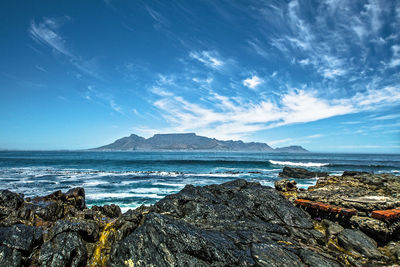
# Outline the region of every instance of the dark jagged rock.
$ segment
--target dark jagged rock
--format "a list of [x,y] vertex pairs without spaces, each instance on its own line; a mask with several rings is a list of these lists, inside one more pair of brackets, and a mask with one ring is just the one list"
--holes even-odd
[[[387,222],[368,217],[363,212],[349,217],[335,217],[331,220],[311,219],[315,214],[296,207],[283,196],[288,194],[292,197],[298,195],[323,197],[322,188],[327,187],[328,195],[337,188],[337,196],[343,196],[345,190],[341,191],[341,185],[335,185],[336,178],[327,177],[319,181],[316,186],[305,192],[299,190],[283,192],[255,183],[237,180],[219,185],[212,185],[201,187],[188,185],[178,193],[166,197],[150,207],[143,206],[122,214],[118,206],[110,205],[88,209],[85,204],[85,194],[83,188],[76,188],[65,193],[58,191],[46,196],[28,199],[0,219],[0,235],[0,266],[207,266],[338,266],[345,265],[364,266],[398,264],[400,256],[400,242],[395,234],[396,222]],[[349,188],[362,185],[360,190],[378,190],[379,194],[396,199],[397,192],[384,186],[397,186],[395,179],[384,175],[385,182],[380,182],[378,177],[366,177],[362,175],[340,177]],[[328,210],[333,207],[321,202],[297,199],[296,202]],[[382,236],[393,236],[391,243],[377,237],[378,229]],[[358,228],[374,238],[378,243],[360,231],[349,227]],[[286,183],[282,183],[282,189],[291,190]],[[7,193],[12,201],[18,196]],[[350,209],[336,208],[342,212]],[[364,231],[368,225],[371,232]],[[385,192],[379,191],[382,184]],[[337,200],[331,196],[333,202]]]
[[310,246],[318,246],[317,238],[321,236],[314,229],[309,215],[296,208],[276,191],[271,188],[262,186],[257,183],[250,183],[243,180],[237,180],[220,185],[214,185],[202,187],[186,186],[179,194],[170,195],[156,203],[153,213],[149,214],[141,225],[125,239],[115,245],[111,253],[110,262],[111,266],[119,266],[126,264],[145,266],[155,262],[160,266],[253,266],[254,264],[276,266],[288,265],[305,266],[302,262],[301,257],[307,254],[315,256],[310,262],[318,263],[325,262],[327,266],[338,266],[335,260],[323,255],[301,248],[306,244]]
[[289,178],[310,178],[323,177],[328,176],[328,173],[326,172],[315,172],[309,171],[303,168],[293,168],[285,166],[283,169],[279,174],[280,177]]
[[92,209],[92,210],[99,211],[106,215],[108,217],[112,218],[116,218],[122,215],[122,213],[120,207],[114,204],[110,204],[112,205],[97,206],[93,206]]
[[12,192],[8,190],[0,190],[0,206],[12,209],[18,209],[22,204],[24,200],[23,197],[23,195]]
[[374,240],[363,233],[361,231],[349,229],[344,229],[338,236],[338,241],[341,246],[351,252],[368,257],[369,258],[380,259],[382,256],[381,252],[377,248],[377,244]]
[[0,266],[14,267],[18,267],[22,266],[22,256],[20,251],[10,248],[6,246],[0,246]]
[[0,244],[21,251],[25,252],[29,252],[36,246],[40,245],[42,242],[42,231],[40,228],[18,224],[19,225],[14,225],[10,227],[6,227],[0,228]]
[[356,176],[365,174],[369,174],[368,172],[354,171],[344,171],[342,175],[343,176]]
[[28,226],[22,224],[18,224],[10,227],[0,227],[0,266],[17,266],[28,265],[32,261],[31,256],[34,250],[38,248],[43,242],[43,238],[42,237],[43,233],[41,229],[36,227]]
[[122,266],[127,262],[131,261],[135,263],[139,266],[147,266],[157,263],[158,266],[208,266],[212,263],[216,265],[235,266],[239,265],[248,266],[254,263],[253,259],[244,251],[237,247],[229,237],[220,232],[211,230],[200,230],[193,226],[182,221],[176,220],[168,216],[152,213],[146,217],[143,225],[121,242],[117,244],[111,257],[110,266]]
[[63,232],[52,239],[44,243],[40,251],[39,260],[42,266],[86,266],[87,258],[87,253],[85,245],[81,237],[77,233],[73,232]]
[[297,191],[298,190],[297,186],[297,182],[295,180],[281,179],[282,180],[275,181],[274,186],[276,190],[283,192]]
[[49,238],[53,238],[55,236],[65,232],[76,232],[86,240],[91,241],[95,241],[98,239],[99,233],[99,226],[93,221],[71,222],[72,221],[58,220],[53,227],[50,232]]

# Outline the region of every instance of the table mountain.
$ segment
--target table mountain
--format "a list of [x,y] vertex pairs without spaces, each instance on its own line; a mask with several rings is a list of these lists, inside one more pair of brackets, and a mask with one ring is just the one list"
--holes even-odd
[[156,134],[152,137],[146,139],[137,135],[132,134],[128,137],[121,138],[110,144],[96,148],[93,150],[112,151],[116,150],[121,151],[128,151],[137,150],[141,151],[164,150],[181,150],[185,151],[189,150],[191,151],[195,150],[199,151],[203,150],[210,151],[248,151],[271,152],[309,152],[300,146],[285,147],[276,149],[271,148],[268,144],[259,142],[252,142],[246,143],[240,140],[236,141],[228,140],[230,141],[224,141],[197,135],[194,133],[181,133],[183,134],[174,133],[172,134]]

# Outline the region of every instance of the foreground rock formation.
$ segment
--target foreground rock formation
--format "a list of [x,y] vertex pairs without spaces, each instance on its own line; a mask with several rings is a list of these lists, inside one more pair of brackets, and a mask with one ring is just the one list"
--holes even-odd
[[[297,206],[308,212],[312,217],[323,221],[315,225],[324,233],[329,233],[328,229],[335,221],[341,230],[336,230],[334,235],[328,235],[327,244],[332,248],[339,245],[351,254],[353,258],[378,258],[386,255],[388,262],[400,263],[400,177],[389,174],[375,174],[349,171],[340,176],[329,176],[318,179],[317,184],[304,191],[299,190],[287,180],[276,181],[275,187],[284,195]],[[364,251],[365,249],[379,245],[379,251]],[[357,230],[358,234],[347,231],[343,227]],[[359,241],[361,234],[369,238],[361,238],[369,244]],[[348,242],[354,242],[354,246],[349,246]],[[289,189],[284,185],[289,185]]]
[[167,196],[151,207],[143,207],[121,214],[120,208],[115,205],[87,208],[85,204],[85,196],[83,188],[76,188],[64,193],[59,191],[47,196],[30,199],[6,190],[0,191],[0,266],[258,266],[336,266],[349,265],[360,266],[364,264],[385,266],[397,262],[393,257],[398,249],[397,242],[387,244],[383,252],[375,240],[355,228],[342,226],[330,220],[316,221],[302,208],[296,207],[275,189],[243,180],[237,180],[223,184],[198,187],[188,185],[179,193]]

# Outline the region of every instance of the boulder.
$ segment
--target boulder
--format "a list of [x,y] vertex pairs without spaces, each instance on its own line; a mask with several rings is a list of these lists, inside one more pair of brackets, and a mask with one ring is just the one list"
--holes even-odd
[[279,173],[279,177],[290,178],[310,178],[323,177],[328,176],[328,173],[326,172],[315,172],[309,171],[303,168],[298,168],[284,167],[282,171],[282,172]]
[[110,266],[121,266],[125,265],[140,266],[147,266],[156,262],[158,266],[252,266],[256,265],[273,266],[305,266],[303,259],[310,255],[309,264],[314,266],[323,263],[327,266],[338,266],[337,262],[328,256],[314,252],[306,247],[318,246],[318,239],[323,239],[320,233],[313,229],[313,224],[309,215],[300,209],[295,207],[274,189],[242,180],[238,180],[218,185],[199,187],[188,185],[178,193],[166,197],[155,204],[154,208],[145,218],[142,224],[125,238],[114,245],[110,257]]
[[22,204],[24,202],[23,195],[12,192],[8,190],[0,190],[0,206],[12,209],[18,209]]
[[21,252],[15,249],[10,248],[6,246],[1,246],[0,244],[0,266],[14,267],[18,267],[22,266],[22,259]]
[[362,232],[358,230],[344,229],[338,236],[338,242],[340,246],[354,254],[367,257],[367,258],[380,259],[382,256],[381,252],[377,248],[377,243],[371,238],[366,235]]
[[99,227],[94,221],[90,221],[74,222],[64,220],[60,220],[55,223],[55,224],[49,233],[49,238],[53,238],[55,236],[65,232],[73,232],[77,233],[83,238],[88,241],[89,241],[93,242],[97,240],[99,235]]
[[112,205],[96,206],[96,205],[91,208],[93,210],[98,211],[106,215],[107,217],[112,218],[116,218],[122,215],[122,213],[120,207],[114,204],[110,204]]
[[39,263],[43,266],[51,266],[55,267],[72,266],[70,267],[86,266],[87,258],[87,253],[86,249],[85,244],[82,239],[77,233],[73,232],[63,232],[52,239],[44,243],[40,250],[39,259]]
[[10,227],[0,227],[0,245],[7,246],[14,249],[25,252],[31,252],[34,247],[39,246],[42,242],[42,235],[43,233],[41,229],[36,227],[23,225],[24,224],[17,224],[19,225],[14,225]]
[[298,185],[297,184],[295,180],[281,179],[282,180],[275,181],[274,185],[276,190],[283,192],[297,191],[298,189],[296,185]]

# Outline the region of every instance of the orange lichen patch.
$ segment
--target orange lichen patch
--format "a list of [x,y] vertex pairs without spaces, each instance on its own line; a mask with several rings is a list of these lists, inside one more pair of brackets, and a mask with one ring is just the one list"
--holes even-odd
[[35,226],[45,228],[49,228],[47,227],[51,226],[51,222],[43,220],[44,219],[39,218],[35,218],[34,223]]
[[318,207],[319,209],[324,211],[329,212],[330,210],[330,205],[322,203],[320,203]]
[[293,202],[297,205],[326,212],[338,214],[348,217],[349,217],[353,216],[357,214],[357,210],[355,209],[347,209],[334,206],[320,202],[313,201],[302,199],[298,199]]
[[371,217],[376,219],[389,221],[391,220],[400,219],[400,210],[398,209],[393,209],[389,210],[376,210],[371,213]]
[[294,204],[304,206],[309,206],[309,203],[310,205],[312,201],[303,199],[296,199],[294,202]]
[[340,213],[342,209],[342,208],[336,206],[332,206],[332,204],[329,208],[329,211],[332,213]]

